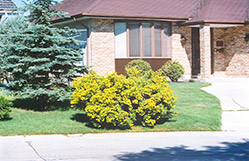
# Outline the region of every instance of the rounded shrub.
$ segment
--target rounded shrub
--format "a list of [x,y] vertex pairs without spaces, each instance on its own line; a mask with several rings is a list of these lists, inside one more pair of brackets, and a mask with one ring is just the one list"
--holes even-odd
[[126,73],[128,76],[132,76],[133,72],[131,70],[134,68],[136,68],[138,73],[139,73],[140,76],[146,75],[147,73],[152,71],[152,69],[149,63],[141,59],[137,59],[139,60],[134,60],[128,63],[125,68]]
[[[71,107],[83,110],[91,120],[93,125],[98,128],[122,128],[120,129],[132,128],[135,124],[152,127],[160,120],[169,119],[177,114],[173,110],[175,106],[176,98],[169,86],[164,77],[153,72],[145,78],[146,77],[139,77],[133,76],[126,78],[125,76],[114,73],[104,76],[96,74],[97,73],[92,71],[88,74],[81,78],[78,78],[73,82],[74,92],[71,96]],[[133,72],[135,72],[136,68],[133,68]]]
[[170,61],[168,62],[162,66],[161,70],[162,74],[168,77],[169,77],[169,79],[173,82],[177,82],[180,77],[184,74],[184,69],[183,67],[179,62],[175,61],[171,62],[173,61]]
[[10,115],[12,105],[13,105],[11,101],[6,97],[2,95],[0,95],[0,120],[5,120],[10,118],[10,117],[9,113]]
[[194,83],[196,81],[193,79],[189,79],[190,84],[191,83]]

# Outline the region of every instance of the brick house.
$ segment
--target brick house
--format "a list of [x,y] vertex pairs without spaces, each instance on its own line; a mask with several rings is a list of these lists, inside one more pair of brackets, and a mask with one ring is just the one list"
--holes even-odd
[[170,60],[178,61],[185,67],[185,77],[198,76],[202,78],[206,78],[218,76],[227,77],[249,77],[249,45],[247,41],[249,40],[249,28],[248,24],[249,16],[249,4],[248,0],[64,0],[54,8],[59,10],[68,12],[69,17],[55,20],[54,25],[58,27],[67,26],[81,30],[81,34],[76,37],[84,42],[82,46],[85,54],[84,60],[87,65],[91,65],[98,73],[103,74],[109,73],[113,71],[120,73],[124,73],[124,66],[130,61],[136,59],[141,58],[149,62],[154,70],[158,69],[166,62]]
[[12,16],[17,14],[17,10],[16,12],[17,6],[10,0],[0,0],[0,22],[3,21],[8,18]]

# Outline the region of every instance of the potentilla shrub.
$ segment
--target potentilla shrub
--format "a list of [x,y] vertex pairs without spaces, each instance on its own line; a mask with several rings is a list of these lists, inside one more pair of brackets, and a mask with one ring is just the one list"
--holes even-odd
[[2,120],[9,119],[10,117],[11,108],[13,104],[12,103],[9,99],[2,95],[0,95],[0,120]]
[[108,76],[99,75],[92,71],[87,75],[81,78],[78,78],[73,82],[74,92],[71,96],[71,104],[73,108],[77,108],[83,110],[90,118],[94,126],[98,128],[103,128],[107,127],[124,129],[131,128],[136,124],[152,127],[161,119],[169,119],[177,114],[173,110],[175,106],[176,98],[166,81],[166,78],[157,73],[153,72],[149,76],[145,77],[136,76],[137,69],[133,67],[133,76],[126,78],[125,76],[114,73],[107,75]]

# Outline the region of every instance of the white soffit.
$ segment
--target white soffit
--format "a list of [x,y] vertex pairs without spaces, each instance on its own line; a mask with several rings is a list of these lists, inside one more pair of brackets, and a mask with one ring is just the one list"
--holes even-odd
[[[210,27],[213,28],[225,28],[232,27],[245,26],[242,24],[210,24]],[[187,27],[193,27],[200,28],[200,25],[191,25],[189,26]]]
[[213,28],[221,28],[234,27],[243,26],[243,24],[210,24],[210,27]]

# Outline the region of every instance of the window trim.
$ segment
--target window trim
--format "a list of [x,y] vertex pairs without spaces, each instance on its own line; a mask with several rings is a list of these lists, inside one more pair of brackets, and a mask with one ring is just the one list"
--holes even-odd
[[[171,35],[172,33],[172,22],[164,22],[148,21],[127,21],[123,22],[126,24],[126,32],[127,54],[127,58],[162,58],[172,58],[172,36],[169,37],[169,55],[168,57],[166,56],[165,47],[165,42],[164,37],[165,29],[164,31],[165,25],[167,23],[168,23],[170,27]],[[139,26],[140,38],[140,57],[131,57],[130,55],[129,36],[130,32],[129,31],[129,23],[138,23],[140,27]],[[151,31],[152,33],[152,57],[144,57],[143,54],[143,38],[142,23],[152,23]],[[161,25],[161,47],[162,56],[160,57],[155,56],[155,35],[154,24],[156,23],[160,23]]]

